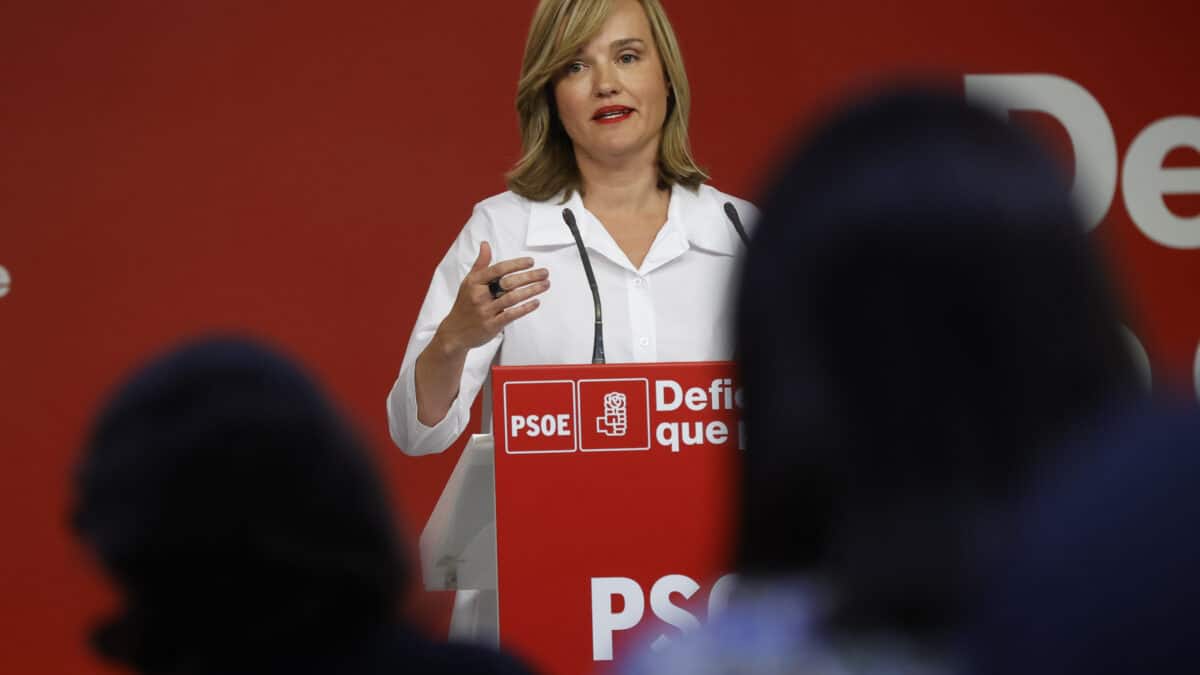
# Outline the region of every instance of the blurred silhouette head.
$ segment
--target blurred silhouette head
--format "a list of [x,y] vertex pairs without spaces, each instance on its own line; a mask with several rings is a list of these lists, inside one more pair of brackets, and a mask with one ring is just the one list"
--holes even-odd
[[1043,450],[1128,388],[1134,380],[1108,283],[1070,202],[1066,185],[1052,161],[1019,131],[954,95],[918,90],[885,94],[844,110],[818,130],[777,177],[749,248],[741,289],[737,328],[747,400],[746,420],[750,449],[745,455],[740,567],[749,576],[799,572],[820,575],[836,588],[841,626],[890,627],[926,634],[951,630],[965,586],[974,523],[1013,497]]
[[184,672],[236,658],[243,664],[247,658],[312,641],[330,644],[394,620],[407,573],[383,491],[364,450],[313,382],[292,363],[263,346],[233,339],[211,339],[190,344],[149,363],[122,386],[98,418],[78,469],[73,524],[122,592],[122,613],[98,629],[93,639],[102,654],[146,672]]

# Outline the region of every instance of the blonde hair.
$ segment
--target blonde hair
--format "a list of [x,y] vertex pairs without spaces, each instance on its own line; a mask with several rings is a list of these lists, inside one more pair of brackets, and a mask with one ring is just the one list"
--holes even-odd
[[[599,31],[611,12],[611,0],[541,0],[535,12],[525,48],[516,101],[522,140],[522,157],[506,176],[508,189],[531,200],[544,201],[562,192],[566,199],[573,190],[581,190],[581,179],[572,144],[555,110],[552,88],[555,79],[575,56],[579,49]],[[676,184],[695,190],[709,177],[692,158],[687,131],[690,108],[690,90],[681,54],[672,28],[659,0],[639,0],[646,14],[670,90],[668,108],[663,127],[658,155],[658,185],[664,189]]]

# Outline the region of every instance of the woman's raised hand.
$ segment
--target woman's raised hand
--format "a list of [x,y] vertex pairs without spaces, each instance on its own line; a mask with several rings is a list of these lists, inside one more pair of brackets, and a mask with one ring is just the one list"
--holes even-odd
[[470,349],[483,345],[494,337],[509,323],[535,310],[540,302],[533,297],[549,289],[548,269],[531,269],[534,261],[528,257],[508,260],[490,265],[492,254],[488,243],[482,241],[477,259],[460,285],[454,306],[439,325],[431,341],[417,358],[414,373],[418,421],[432,427],[444,418],[457,395],[466,357]]
[[[479,253],[469,272],[460,285],[454,305],[438,328],[434,340],[451,353],[464,352],[484,344],[493,338],[509,323],[536,310],[540,302],[534,297],[548,290],[550,284],[548,270],[544,268],[532,269],[534,262],[530,257],[516,258],[491,264],[492,252],[487,241],[480,243]],[[494,288],[499,294],[493,295]]]

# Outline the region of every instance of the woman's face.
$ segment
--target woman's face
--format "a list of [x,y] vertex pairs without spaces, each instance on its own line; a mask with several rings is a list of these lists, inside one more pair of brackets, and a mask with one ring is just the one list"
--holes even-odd
[[577,158],[583,156],[603,163],[645,156],[656,159],[668,103],[668,88],[662,65],[645,12],[638,0],[615,0],[612,12],[596,36],[583,46],[554,83],[554,94],[560,120],[574,146]]

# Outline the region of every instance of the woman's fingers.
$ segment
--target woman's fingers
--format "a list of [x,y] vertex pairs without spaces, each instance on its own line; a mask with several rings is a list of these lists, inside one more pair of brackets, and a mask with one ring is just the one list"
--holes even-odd
[[491,310],[498,312],[506,312],[509,308],[544,292],[550,288],[550,281],[547,279],[524,285],[505,294],[491,303]]
[[544,280],[526,285],[505,294],[491,303],[487,311],[495,313],[488,322],[491,329],[497,332],[513,321],[526,315],[535,310],[541,303],[534,297],[548,290],[550,284],[548,280]]
[[470,272],[475,273],[488,267],[491,261],[491,254],[490,245],[486,240],[480,243],[479,253],[471,268]]
[[498,331],[518,319],[538,308],[539,302],[534,296],[546,292],[550,285],[550,280],[533,282],[502,295],[487,309],[497,313],[490,320],[493,329]]
[[512,273],[527,269],[532,267],[534,263],[533,259],[529,257],[523,257],[503,261],[496,263],[485,269],[471,273],[475,278],[475,283],[486,284],[491,281],[498,279]]
[[510,274],[499,279],[499,284],[502,290],[506,293],[517,289],[529,284],[534,283],[548,279],[549,274],[547,269],[540,268],[526,272]]
[[494,319],[494,325],[497,330],[501,329],[508,324],[528,314],[537,309],[540,304],[539,300],[535,298],[521,304],[510,307],[499,313]]
[[[534,311],[540,303],[533,297],[549,289],[549,272],[546,268],[532,269],[534,262],[530,257],[515,258],[491,264],[492,252],[489,242],[480,242],[479,252],[460,288],[459,296],[451,312],[443,321],[439,329],[455,336],[460,343],[474,347],[484,343],[513,321]],[[492,282],[498,283],[502,292],[498,298],[494,298],[488,285]]]

